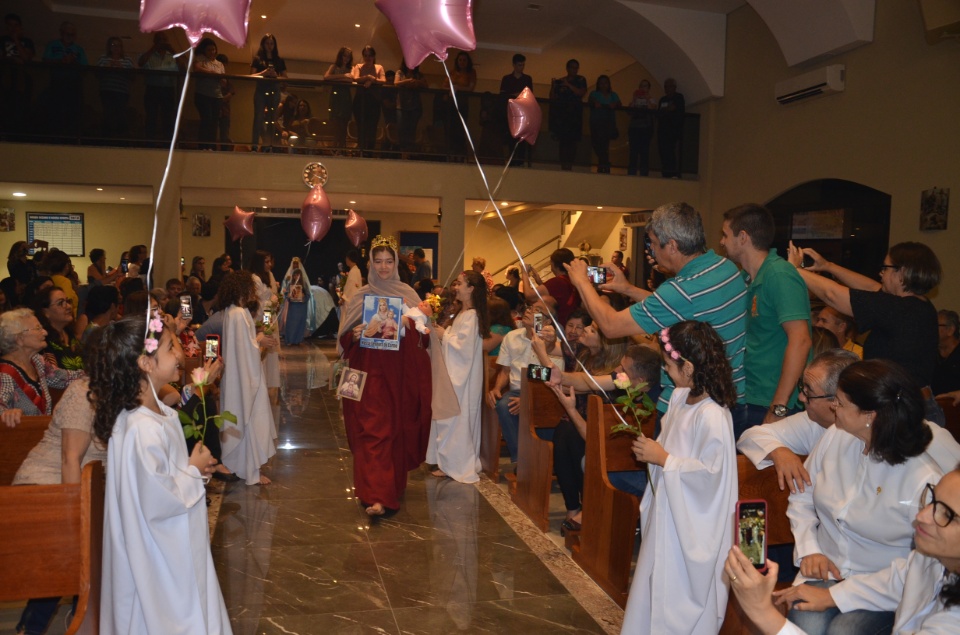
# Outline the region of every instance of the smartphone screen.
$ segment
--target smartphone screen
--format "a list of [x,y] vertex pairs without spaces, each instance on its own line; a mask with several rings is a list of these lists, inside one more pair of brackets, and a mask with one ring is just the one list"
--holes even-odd
[[263,314],[263,323],[264,327],[270,327],[272,320],[272,309],[264,309]]
[[595,285],[604,284],[607,282],[607,272],[606,268],[597,266],[598,267],[588,266],[588,275],[590,279]]
[[528,366],[528,378],[532,380],[541,381],[549,381],[551,374],[551,368],[540,365],[533,364],[533,365]]
[[205,341],[205,351],[204,358],[215,358],[219,357],[219,350],[220,344],[219,337],[210,334]]
[[760,570],[766,569],[766,502],[762,500],[738,501],[736,514],[737,520],[737,539],[739,548],[750,560],[754,567]]
[[544,326],[544,315],[541,313],[534,313],[534,327],[535,333],[539,334]]
[[180,312],[182,317],[186,319],[192,319],[192,307],[191,296],[187,295],[180,295]]
[[128,259],[125,258],[121,260],[120,267],[123,273],[127,273],[128,269],[128,263],[129,265]]

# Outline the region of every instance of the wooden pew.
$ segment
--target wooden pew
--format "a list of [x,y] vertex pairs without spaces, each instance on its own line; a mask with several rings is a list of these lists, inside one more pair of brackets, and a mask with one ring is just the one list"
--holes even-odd
[[[495,483],[499,483],[500,473],[500,459],[502,435],[496,410],[486,404],[486,393],[483,399],[481,418],[480,460],[483,472]],[[485,392],[489,392],[494,387],[500,367],[496,362],[497,356],[486,356],[484,368],[484,380]]]
[[[767,503],[766,535],[768,547],[778,545],[794,544],[794,539],[787,516],[789,489],[781,491],[778,484],[776,471],[772,466],[759,471],[745,456],[737,454],[737,461],[739,490],[738,499],[764,499]],[[724,621],[719,635],[749,635],[755,632],[751,623],[737,603],[735,596],[731,591]],[[790,585],[778,583],[778,588]],[[807,457],[801,456],[802,461]]]
[[99,627],[104,496],[104,473],[100,461],[85,465],[80,484],[8,486],[0,487],[0,515],[4,520],[0,525],[0,560],[7,575],[0,576],[0,603],[43,597],[78,596],[76,611],[66,634],[97,634]]
[[938,398],[936,402],[940,405],[944,412],[946,422],[945,427],[953,436],[960,443],[960,406],[954,406],[952,400],[947,398]]
[[[630,572],[636,538],[636,529],[639,518],[639,499],[612,486],[606,474],[610,471],[633,471],[645,469],[644,464],[636,461],[631,448],[635,436],[629,433],[611,433],[609,429],[619,421],[612,404],[604,404],[600,396],[589,396],[582,517],[582,531],[569,542],[574,561],[621,607],[625,607],[630,584]],[[653,436],[656,417],[655,412],[643,422],[642,429],[647,436]]]
[[517,474],[515,488],[511,494],[514,503],[545,533],[549,527],[549,500],[553,476],[553,442],[542,440],[537,434],[537,428],[554,428],[565,413],[553,391],[542,382],[529,380],[524,371],[521,381]]
[[25,416],[17,426],[9,428],[0,423],[0,485],[6,486],[11,484],[16,473],[29,452],[40,442],[51,420],[51,416]]

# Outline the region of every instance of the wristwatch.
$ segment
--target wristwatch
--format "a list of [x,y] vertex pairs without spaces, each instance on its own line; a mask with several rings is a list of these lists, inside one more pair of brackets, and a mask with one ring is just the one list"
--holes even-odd
[[771,412],[776,416],[780,418],[786,417],[788,413],[788,409],[786,405],[782,404],[778,404],[771,406]]

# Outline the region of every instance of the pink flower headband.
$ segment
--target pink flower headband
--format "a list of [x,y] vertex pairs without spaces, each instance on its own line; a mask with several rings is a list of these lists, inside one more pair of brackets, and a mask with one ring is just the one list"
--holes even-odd
[[159,345],[159,341],[164,325],[158,310],[156,310],[152,313],[152,317],[148,323],[147,333],[144,339],[144,354],[151,354],[155,352]]
[[669,327],[660,330],[659,336],[663,346],[663,350],[675,361],[689,361],[680,354],[673,346],[670,341],[669,331]]

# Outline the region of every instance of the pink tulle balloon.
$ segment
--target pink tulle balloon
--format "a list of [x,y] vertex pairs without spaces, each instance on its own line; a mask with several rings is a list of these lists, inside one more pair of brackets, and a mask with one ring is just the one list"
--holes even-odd
[[327,233],[332,223],[332,211],[330,202],[322,186],[316,184],[308,194],[301,207],[301,225],[310,241],[320,241]]
[[359,247],[368,238],[368,231],[367,224],[364,218],[358,214],[353,210],[348,210],[348,217],[345,226],[346,233],[351,242],[355,247]]
[[541,127],[542,115],[541,109],[531,90],[525,87],[518,97],[508,101],[508,116],[510,133],[516,139],[535,144]]
[[228,219],[224,221],[224,225],[228,230],[231,236],[231,240],[235,242],[245,237],[253,235],[254,212],[247,212],[236,206]]
[[239,48],[244,48],[248,31],[248,16],[252,0],[141,0],[140,27],[143,32],[161,31],[178,26],[184,29],[189,40],[195,46],[200,40],[205,32],[209,32]]
[[432,53],[442,60],[447,60],[447,48],[454,47],[463,50],[475,50],[476,44],[472,19],[472,0],[376,0],[375,5],[392,23],[396,32],[408,67],[413,68],[419,65]]

